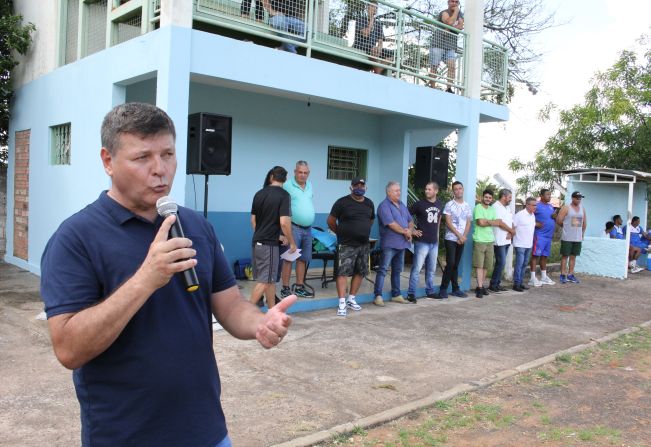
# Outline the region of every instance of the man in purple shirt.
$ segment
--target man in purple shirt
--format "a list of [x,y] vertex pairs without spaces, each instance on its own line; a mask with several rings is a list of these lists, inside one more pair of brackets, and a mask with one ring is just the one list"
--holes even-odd
[[404,250],[411,246],[413,226],[413,221],[407,208],[400,200],[401,192],[400,183],[391,180],[386,187],[386,199],[379,204],[377,214],[379,222],[380,234],[381,260],[376,276],[374,291],[375,298],[374,305],[384,306],[382,291],[386,274],[390,264],[391,268],[391,301],[398,303],[408,303],[401,295],[400,286],[400,275],[404,262]]

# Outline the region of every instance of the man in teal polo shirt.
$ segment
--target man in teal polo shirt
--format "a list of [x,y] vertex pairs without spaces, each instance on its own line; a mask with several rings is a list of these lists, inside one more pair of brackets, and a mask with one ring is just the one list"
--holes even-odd
[[473,218],[475,224],[473,232],[473,266],[476,270],[477,288],[475,289],[476,297],[479,298],[489,294],[483,283],[488,269],[492,267],[494,256],[493,252],[494,234],[492,227],[498,226],[501,221],[497,216],[495,209],[490,206],[493,200],[493,192],[490,190],[484,190],[482,194],[482,201],[474,207]]
[[[314,221],[315,215],[313,200],[312,184],[308,179],[310,172],[308,162],[299,159],[296,164],[293,177],[284,183],[283,188],[291,195],[291,207],[292,215],[291,220],[293,237],[297,247],[301,249],[301,255],[296,261],[296,286],[293,293],[302,298],[313,298],[314,294],[304,287],[304,282],[307,264],[311,261],[312,251],[312,240],[311,227]],[[281,298],[283,298],[292,294],[289,284],[293,262],[283,261]]]

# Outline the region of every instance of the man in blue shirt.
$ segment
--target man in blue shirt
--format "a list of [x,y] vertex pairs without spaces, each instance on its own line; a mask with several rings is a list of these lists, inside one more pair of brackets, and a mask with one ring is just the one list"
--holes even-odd
[[[406,206],[400,201],[401,193],[400,184],[391,180],[386,187],[386,198],[379,204],[377,213],[379,221],[381,250],[382,252],[380,264],[376,276],[374,291],[375,299],[373,303],[379,306],[384,306],[382,291],[385,277],[390,265],[391,267],[391,302],[408,303],[401,295],[400,284],[400,276],[404,263],[404,250],[411,246],[413,227],[413,220]],[[415,299],[411,302],[416,303]]]
[[[241,296],[211,225],[193,210],[179,206],[178,216],[158,217],[156,201],[170,192],[176,168],[174,124],[165,112],[150,104],[130,103],[118,106],[108,113],[102,124],[102,148],[100,154],[105,171],[111,179],[111,187],[94,202],[62,223],[45,247],[41,263],[41,289],[55,356],[66,368],[73,369],[73,379],[80,405],[82,446],[108,446],[131,445],[227,447],[231,446],[220,401],[221,386],[212,345],[212,314],[230,334],[242,339],[257,339],[266,349],[278,345],[292,321],[284,312],[297,299],[291,296],[265,315]],[[194,267],[199,280],[199,290],[187,292],[180,273]],[[186,237],[169,238],[170,229],[177,219],[182,220]]]
[[[531,259],[530,263],[531,277],[529,284],[535,287],[541,287],[543,284],[552,285],[556,283],[548,277],[546,268],[547,260],[551,253],[551,247],[556,225],[557,212],[550,202],[551,198],[551,193],[549,189],[543,188],[540,192],[540,198],[535,211],[535,217],[536,221]],[[540,263],[541,275],[540,281],[535,277],[536,267],[538,259]],[[528,288],[523,285],[523,288]]]

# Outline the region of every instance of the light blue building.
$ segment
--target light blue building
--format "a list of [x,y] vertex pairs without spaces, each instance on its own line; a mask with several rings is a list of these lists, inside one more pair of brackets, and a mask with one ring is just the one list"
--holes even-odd
[[[406,185],[409,166],[415,161],[415,147],[436,145],[453,132],[458,131],[457,178],[468,185],[475,185],[477,144],[480,123],[508,120],[508,109],[498,101],[506,94],[506,49],[483,39],[483,1],[469,2],[465,14],[465,30],[454,35],[458,42],[455,78],[448,80],[445,66],[434,72],[429,65],[429,46],[436,33],[452,33],[445,26],[408,10],[379,1],[384,37],[385,59],[373,59],[351,46],[355,17],[346,14],[345,3],[338,0],[308,1],[301,17],[305,24],[303,32],[279,31],[256,19],[253,12],[243,18],[238,0],[56,0],[45,2],[14,0],[16,11],[37,26],[33,47],[14,74],[17,89],[12,106],[9,150],[6,261],[39,274],[43,246],[62,220],[92,201],[110,185],[99,158],[101,118],[115,105],[129,101],[150,102],[166,110],[177,125],[178,168],[172,194],[180,204],[203,211],[204,176],[186,174],[187,117],[197,111],[232,116],[232,175],[209,177],[208,214],[231,260],[250,256],[250,206],[253,195],[261,187],[265,173],[276,163],[291,170],[298,159],[309,161],[316,202],[317,224],[323,226],[334,200],[348,193],[349,179],[359,174],[368,179],[369,196],[377,205],[384,197],[384,185],[391,179]],[[299,55],[274,49],[283,41],[296,44]],[[456,95],[424,85],[436,81],[441,88],[454,88]],[[385,75],[371,74],[370,66],[385,68]],[[468,187],[467,202],[474,202],[474,187]],[[466,250],[465,272],[469,272],[470,250]],[[464,276],[464,286],[469,288],[469,275]]]

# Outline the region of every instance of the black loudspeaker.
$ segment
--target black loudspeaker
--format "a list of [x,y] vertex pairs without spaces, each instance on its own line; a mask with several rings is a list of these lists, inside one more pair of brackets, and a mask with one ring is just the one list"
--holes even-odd
[[414,184],[415,188],[424,188],[428,182],[433,181],[437,183],[440,189],[446,189],[447,187],[449,156],[449,150],[444,148],[434,147],[418,147],[416,151],[415,173]]
[[188,121],[187,167],[186,174],[220,175],[231,175],[231,169],[232,117],[202,112],[190,115]]

